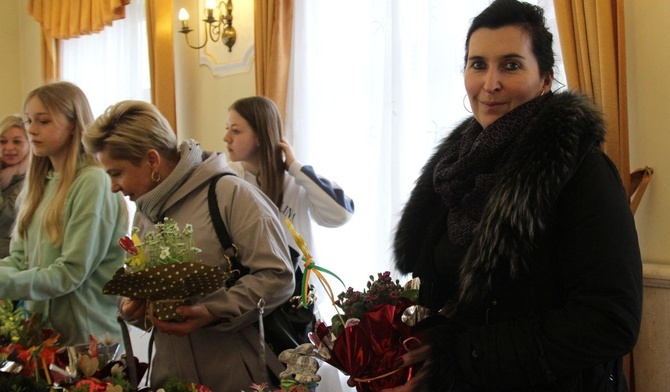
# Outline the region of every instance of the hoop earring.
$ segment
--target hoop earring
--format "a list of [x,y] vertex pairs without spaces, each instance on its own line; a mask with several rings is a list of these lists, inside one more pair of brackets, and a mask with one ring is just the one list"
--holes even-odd
[[155,172],[151,172],[150,178],[155,182],[158,183],[161,179],[160,173],[153,171]]
[[467,112],[472,114],[473,113],[471,108],[468,108],[466,105],[466,98],[468,97],[467,93],[465,96],[464,94],[463,102],[463,106]]
[[566,85],[562,82],[556,79],[552,80],[560,86],[555,91],[555,92],[559,92],[562,89],[566,87]]

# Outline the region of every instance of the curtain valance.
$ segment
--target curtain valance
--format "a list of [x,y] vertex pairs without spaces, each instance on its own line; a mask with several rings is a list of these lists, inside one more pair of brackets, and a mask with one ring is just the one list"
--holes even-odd
[[131,0],[28,0],[28,14],[42,24],[44,32],[53,38],[60,39],[73,38],[102,31],[105,26],[111,25],[114,20],[123,19],[125,15],[125,7]]

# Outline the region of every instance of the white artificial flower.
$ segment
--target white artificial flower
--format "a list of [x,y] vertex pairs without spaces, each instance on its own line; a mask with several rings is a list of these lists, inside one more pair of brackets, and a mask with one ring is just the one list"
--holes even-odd
[[159,256],[160,258],[161,259],[165,260],[164,259],[170,256],[170,251],[169,247],[165,246],[160,246],[161,252]]
[[98,341],[102,343],[103,345],[107,346],[111,346],[117,343],[118,339],[114,336],[109,333],[110,332],[105,332],[103,335],[98,338]]
[[119,375],[123,374],[124,369],[123,366],[117,363],[118,364],[114,364],[110,370],[110,373],[113,375]]

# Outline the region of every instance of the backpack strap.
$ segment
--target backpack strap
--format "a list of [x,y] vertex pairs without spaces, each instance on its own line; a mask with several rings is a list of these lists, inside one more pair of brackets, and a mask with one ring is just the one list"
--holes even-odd
[[[231,271],[237,268],[240,272],[240,277],[249,273],[249,268],[242,266],[237,255],[237,250],[228,232],[222,219],[218,205],[216,191],[216,184],[219,178],[226,175],[234,175],[231,173],[222,172],[211,178],[208,191],[208,204],[212,222],[220,242],[221,246],[225,251],[232,248],[234,252],[233,256],[226,256],[230,264]],[[272,355],[265,355],[266,366],[278,380],[281,372],[285,370],[285,366],[281,363],[266,342],[261,342],[266,353],[268,352]],[[244,328],[242,333],[252,346],[256,347],[259,341],[258,336],[258,332],[253,332],[252,329]]]
[[117,322],[121,325],[122,337],[124,346],[126,354],[126,365],[128,368],[129,381],[133,389],[131,390],[136,391],[139,385],[138,376],[139,372],[136,366],[135,360],[132,348],[132,344],[128,328],[126,324],[124,319],[119,315],[117,315]]
[[216,184],[221,177],[235,174],[228,172],[223,172],[217,174],[211,178],[208,191],[208,203],[211,219],[221,246],[224,251],[232,252],[231,255],[226,254],[229,263],[230,271],[239,270],[239,277],[248,274],[250,270],[239,262],[238,251],[229,234],[223,221],[218,204],[216,192]]

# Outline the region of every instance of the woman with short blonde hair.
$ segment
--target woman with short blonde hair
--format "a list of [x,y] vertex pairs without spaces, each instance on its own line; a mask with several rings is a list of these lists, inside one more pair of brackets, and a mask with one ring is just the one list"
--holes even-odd
[[225,154],[203,151],[197,142],[189,139],[177,144],[174,132],[155,106],[141,101],[123,101],[109,107],[87,130],[84,141],[88,151],[97,155],[111,178],[111,189],[129,197],[137,206],[134,224],[141,239],[155,228],[155,224],[165,218],[171,218],[181,227],[192,224],[194,245],[203,251],[198,255],[205,264],[228,270],[230,266],[226,259],[214,228],[208,207],[208,190],[212,179],[219,179],[215,182],[216,200],[224,224],[236,246],[242,265],[249,268],[249,273],[243,276],[230,288],[223,287],[194,301],[193,305],[176,307],[182,321],[160,321],[141,298],[121,298],[120,313],[132,324],[141,328],[155,328],[155,354],[151,368],[151,387],[163,387],[170,375],[205,385],[222,392],[236,392],[267,379],[265,369],[255,366],[259,357],[258,331],[253,324],[258,320],[257,305],[262,298],[265,302],[265,312],[269,313],[288,299],[293,291],[294,283],[288,249],[276,208],[266,196],[227,169]]
[[27,132],[22,119],[19,115],[9,115],[0,120],[0,245],[0,258],[9,255],[9,242],[16,218],[16,200],[22,188],[30,160],[30,147],[28,140]]
[[105,149],[111,158],[119,160],[127,160],[136,164],[143,158],[148,146],[156,150],[163,156],[175,162],[179,160],[178,145],[176,136],[168,122],[154,106],[146,102],[140,101],[122,101],[104,112],[87,131],[83,138],[84,145],[88,146],[89,150],[94,153]]

